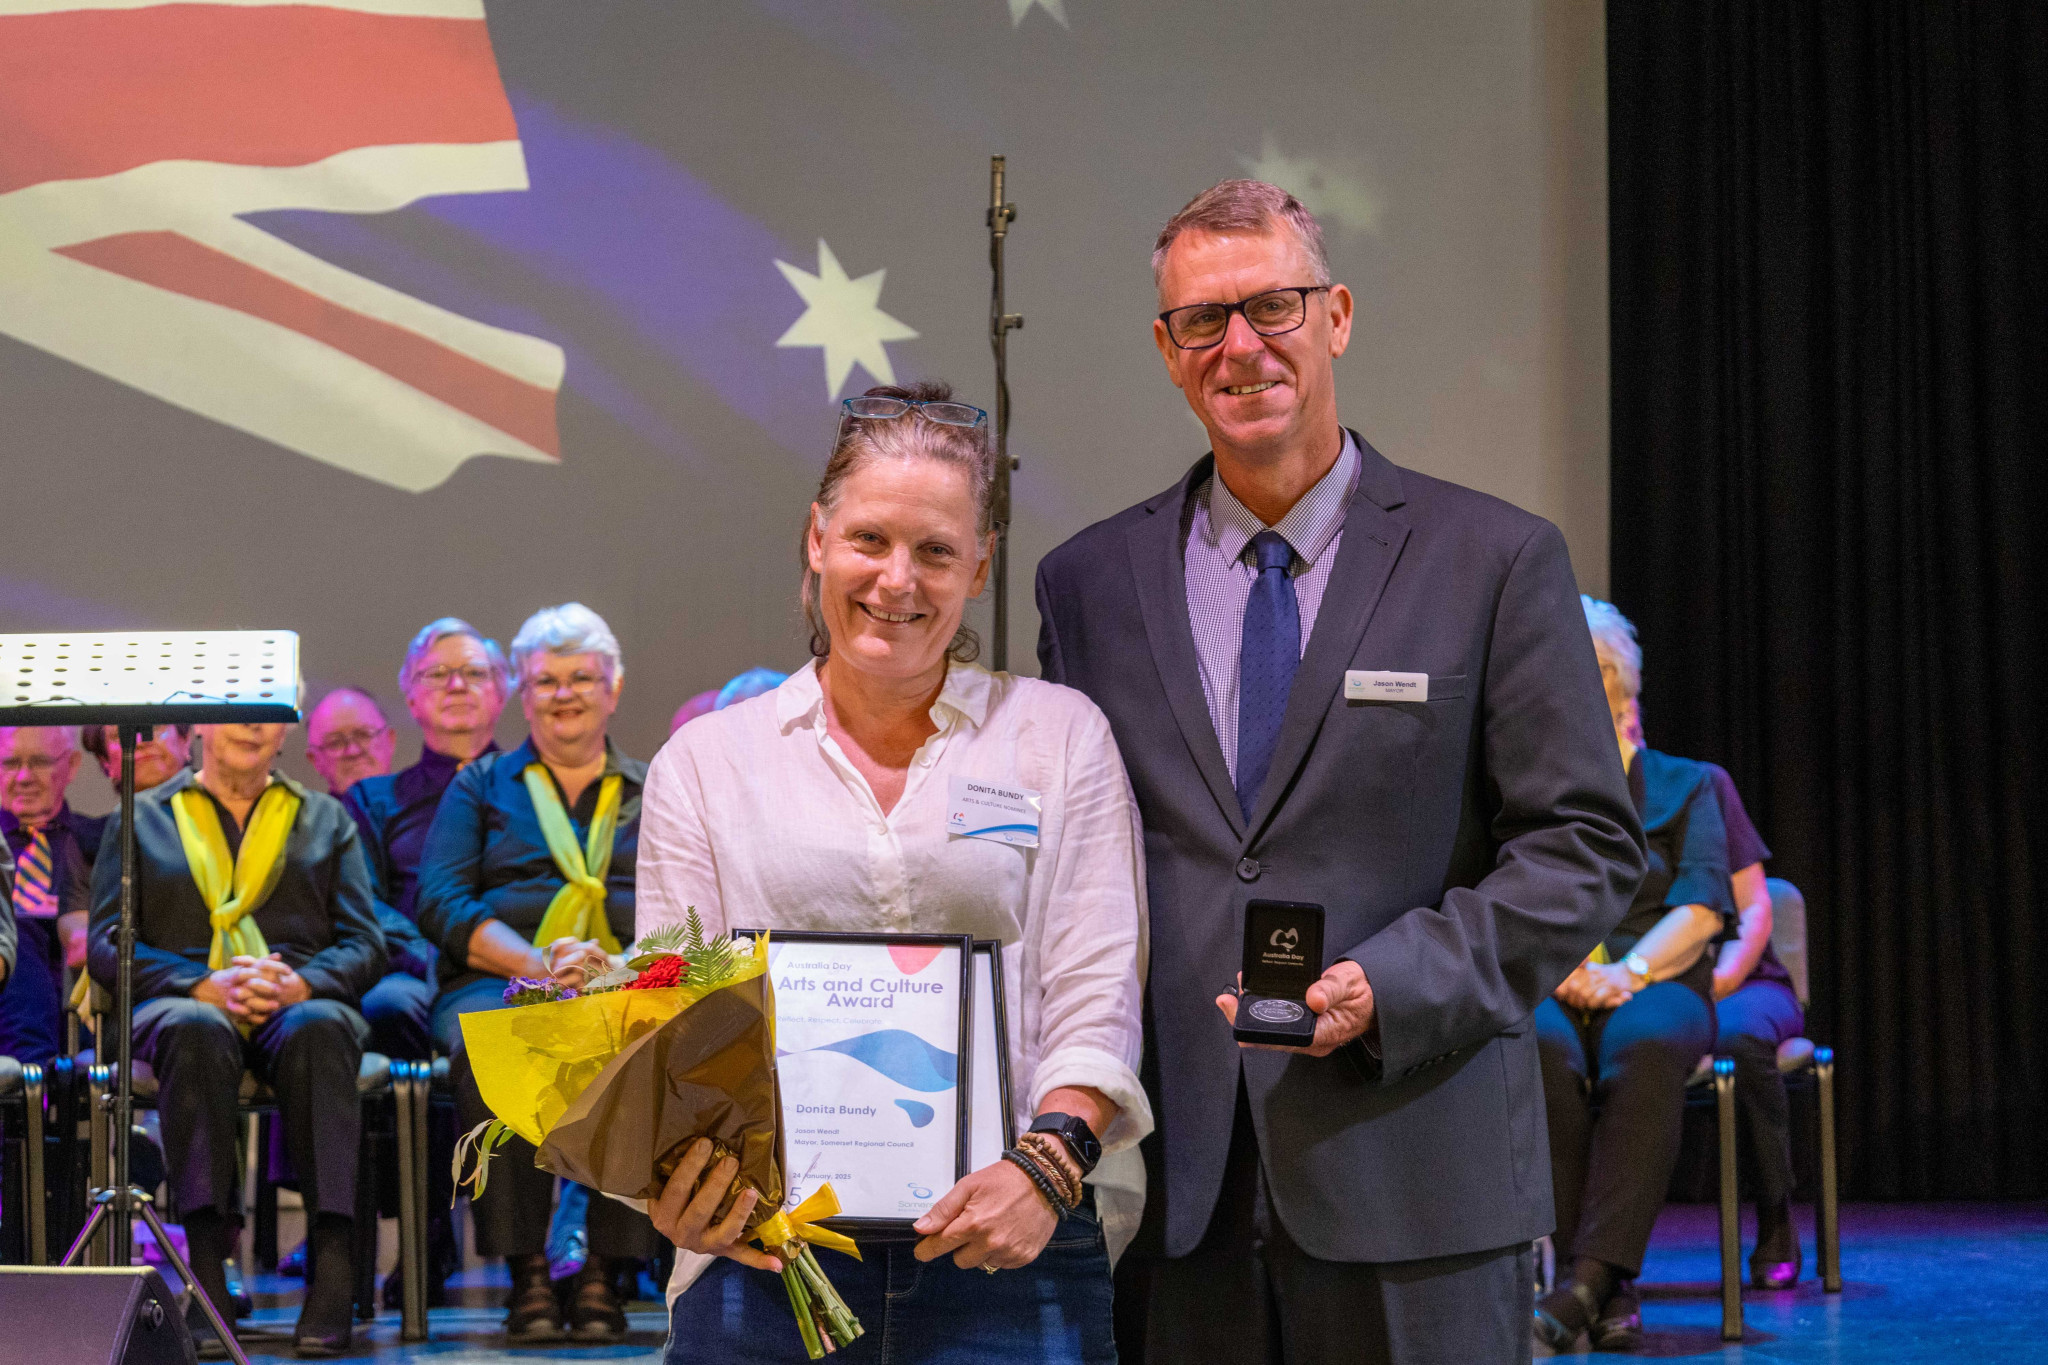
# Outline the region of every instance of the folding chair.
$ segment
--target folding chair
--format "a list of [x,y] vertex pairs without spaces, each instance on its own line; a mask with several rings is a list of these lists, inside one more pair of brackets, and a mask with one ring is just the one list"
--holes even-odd
[[[352,1251],[355,1313],[358,1321],[374,1320],[377,1310],[375,1275],[378,1244],[377,1200],[372,1151],[385,1107],[377,1101],[392,1093],[393,1063],[380,1053],[363,1053],[357,1080],[357,1097],[363,1108]],[[104,1187],[111,1168],[111,1136],[105,1117],[114,1077],[111,1064],[95,1064],[88,1072],[92,1098],[94,1170],[95,1183]],[[245,1071],[237,1099],[237,1117],[245,1122],[253,1116],[269,1117],[277,1113],[277,1096]],[[148,1063],[137,1058],[132,1069],[133,1098],[137,1110],[156,1107],[158,1083]],[[396,1132],[401,1168],[414,1162],[411,1127],[401,1122]],[[411,1246],[420,1236],[411,1225],[417,1209],[400,1206],[400,1245]],[[267,1142],[251,1153],[251,1160],[260,1163],[267,1159]]]
[[0,1187],[0,1198],[5,1204],[5,1223],[0,1228],[0,1260],[38,1266],[49,1264],[45,1225],[46,1204],[44,1166],[44,1069],[37,1064],[24,1064],[12,1057],[0,1056],[0,1132],[4,1132],[4,1155],[0,1161],[15,1178]]
[[[1734,1058],[1705,1056],[1688,1081],[1688,1106],[1714,1105],[1719,1156],[1719,1227],[1723,1340],[1738,1341],[1743,1336],[1743,1319]],[[1828,1293],[1841,1293],[1837,1151],[1835,1133],[1834,1052],[1802,1036],[1786,1040],[1778,1047],[1776,1063],[1790,1090],[1812,1090],[1816,1095],[1820,1183],[1816,1231],[1823,1289]],[[1773,906],[1773,947],[1790,975],[1803,1010],[1810,999],[1804,897],[1786,880],[1771,878],[1767,883]]]

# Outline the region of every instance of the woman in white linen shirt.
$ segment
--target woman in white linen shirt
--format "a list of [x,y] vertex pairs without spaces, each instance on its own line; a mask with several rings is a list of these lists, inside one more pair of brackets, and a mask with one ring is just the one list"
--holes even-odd
[[[678,923],[693,905],[711,928],[962,933],[1002,941],[1010,1010],[1010,1065],[1023,1129],[1056,1114],[1087,1125],[1034,1147],[1079,1181],[1094,1141],[1131,1164],[1152,1120],[1139,1080],[1143,869],[1135,803],[1105,717],[1078,691],[972,666],[978,646],[961,617],[986,580],[992,548],[993,465],[981,410],[952,402],[944,385],[924,384],[851,399],[803,536],[803,605],[812,626],[814,662],[775,690],[681,728],[651,764],[642,818],[637,900],[638,934]],[[997,1360],[1113,1361],[1110,1263],[1093,1190],[1065,1214],[1018,1164],[1001,1159],[959,1181],[915,1226],[921,1241],[863,1239],[861,1263],[834,1256],[828,1272],[866,1329],[848,1359],[932,1362]],[[683,1252],[672,1280],[669,1360],[798,1361],[805,1357],[771,1258],[736,1238],[757,1197],[749,1191],[721,1224],[710,1221],[733,1170],[728,1159],[699,1187],[709,1144],[697,1144],[649,1212]],[[1041,793],[1040,842],[1036,850],[946,833],[949,779],[958,775]]]

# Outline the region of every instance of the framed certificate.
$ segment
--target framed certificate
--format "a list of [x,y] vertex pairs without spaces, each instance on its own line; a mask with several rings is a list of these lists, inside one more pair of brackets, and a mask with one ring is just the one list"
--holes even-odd
[[[777,1071],[783,1114],[785,1172],[792,1206],[829,1180],[844,1211],[831,1225],[853,1232],[903,1232],[970,1168],[969,1099],[973,1092],[975,952],[968,936],[769,931],[769,969],[775,1005]],[[755,938],[760,930],[734,929],[734,938]]]
[[974,976],[972,996],[973,1038],[969,1116],[970,1145],[969,1168],[976,1171],[1000,1159],[1002,1152],[1016,1143],[1007,1042],[1007,1000],[1003,984],[1002,945],[998,941],[978,940],[973,944]]

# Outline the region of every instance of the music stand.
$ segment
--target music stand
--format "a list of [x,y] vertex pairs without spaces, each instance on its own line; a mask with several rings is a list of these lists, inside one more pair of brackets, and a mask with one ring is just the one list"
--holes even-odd
[[108,1223],[110,1261],[123,1266],[132,1258],[132,1218],[140,1214],[236,1362],[249,1365],[229,1322],[225,1322],[166,1233],[149,1195],[131,1185],[133,959],[135,927],[137,846],[134,816],[134,753],[141,734],[162,724],[297,723],[302,690],[297,635],[288,631],[132,631],[0,635],[0,726],[115,725],[120,738],[121,884],[115,1005],[112,1026],[117,1040],[115,1081],[112,1096],[113,1156],[109,1187],[94,1192],[92,1213],[59,1265],[72,1266],[101,1222]]

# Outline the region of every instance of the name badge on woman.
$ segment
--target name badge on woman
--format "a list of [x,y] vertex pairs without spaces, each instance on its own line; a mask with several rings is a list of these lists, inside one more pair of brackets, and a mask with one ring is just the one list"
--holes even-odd
[[955,776],[949,778],[949,813],[946,827],[949,834],[984,839],[1027,848],[1039,847],[1041,794],[1037,792],[978,779]]

